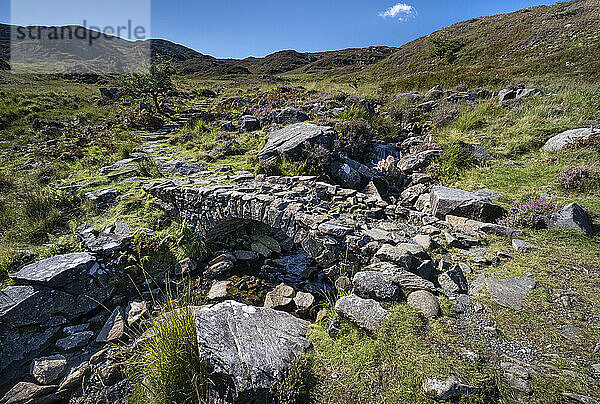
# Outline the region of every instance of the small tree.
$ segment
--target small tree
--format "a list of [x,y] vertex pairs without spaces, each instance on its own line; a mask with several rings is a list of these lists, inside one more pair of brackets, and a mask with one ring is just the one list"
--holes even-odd
[[150,96],[158,112],[162,111],[159,105],[159,97],[167,93],[173,89],[172,76],[176,73],[169,62],[160,62],[151,64],[147,72],[141,73],[131,73],[123,78],[121,87],[123,91],[135,97],[140,94]]

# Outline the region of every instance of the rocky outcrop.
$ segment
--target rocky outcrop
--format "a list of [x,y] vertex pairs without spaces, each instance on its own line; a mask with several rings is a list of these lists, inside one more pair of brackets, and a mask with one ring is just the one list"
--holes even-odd
[[273,383],[280,379],[310,344],[306,337],[309,323],[285,313],[268,308],[261,308],[245,305],[232,301],[227,301],[216,305],[199,308],[194,311],[198,344],[202,356],[206,361],[208,374],[213,383],[214,389],[212,396],[228,402],[243,403],[261,403],[266,401],[266,396]]
[[277,157],[282,155],[291,158],[299,154],[306,143],[313,145],[327,145],[332,142],[336,134],[334,128],[307,123],[298,123],[281,129],[268,133],[266,137],[266,145],[258,154],[259,159],[266,159],[272,157]]

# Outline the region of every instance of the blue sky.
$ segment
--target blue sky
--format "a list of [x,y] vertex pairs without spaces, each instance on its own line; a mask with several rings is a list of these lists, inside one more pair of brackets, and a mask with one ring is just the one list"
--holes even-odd
[[[348,1],[336,0],[242,0],[151,0],[105,0],[92,2],[88,0],[13,0],[22,9],[20,20],[11,23],[56,25],[61,24],[82,24],[83,16],[100,26],[105,21],[144,20],[146,12],[151,3],[151,33],[153,38],[162,38],[186,45],[206,54],[221,58],[243,58],[249,56],[260,57],[279,50],[292,49],[303,52],[338,49],[376,45],[398,46],[455,22],[479,16],[508,12],[535,5],[555,3],[554,1],[530,0],[414,0],[395,1],[375,0]],[[0,22],[11,22],[10,0],[0,0]],[[126,11],[125,3],[130,5]]]

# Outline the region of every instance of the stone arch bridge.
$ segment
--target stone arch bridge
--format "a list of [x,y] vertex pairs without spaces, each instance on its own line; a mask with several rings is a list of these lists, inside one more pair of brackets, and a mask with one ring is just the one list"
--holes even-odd
[[378,198],[318,181],[313,177],[252,177],[248,176],[232,183],[208,183],[205,179],[200,184],[188,179],[180,181],[174,180],[148,183],[143,186],[147,192],[168,204],[173,214],[185,218],[194,228],[208,239],[217,239],[237,230],[252,221],[264,223],[272,228],[283,232],[315,259],[319,267],[330,270],[340,264],[367,264],[382,244],[393,244],[406,243],[417,231],[412,226],[392,220],[396,206],[389,206]]

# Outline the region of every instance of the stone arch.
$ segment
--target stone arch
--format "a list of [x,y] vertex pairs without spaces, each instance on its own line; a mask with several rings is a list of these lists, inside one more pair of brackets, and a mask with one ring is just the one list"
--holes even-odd
[[315,188],[305,185],[301,177],[284,178],[285,184],[261,183],[255,182],[237,185],[227,184],[217,184],[205,186],[187,186],[177,185],[172,182],[151,184],[144,189],[175,208],[177,215],[184,218],[201,234],[208,239],[217,239],[237,230],[251,222],[260,222],[276,230],[280,230],[289,237],[315,260],[318,266],[324,269],[332,267],[341,262],[357,261],[359,254],[351,238],[359,230],[356,223],[343,223],[327,215],[327,210],[323,207],[318,210],[321,201]]

